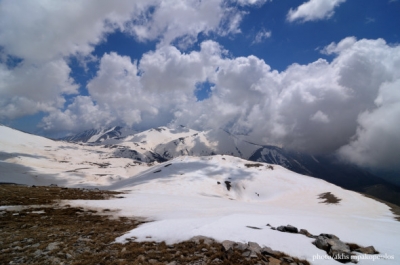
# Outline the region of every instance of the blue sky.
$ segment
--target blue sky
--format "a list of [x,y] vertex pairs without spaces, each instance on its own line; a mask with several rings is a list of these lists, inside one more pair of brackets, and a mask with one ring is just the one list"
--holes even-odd
[[165,0],[71,1],[23,0],[19,1],[3,0],[0,4],[0,123],[26,131],[52,137],[78,132],[88,129],[120,125],[142,130],[161,125],[174,126],[180,124],[201,130],[222,128],[236,134],[245,134],[257,141],[314,153],[336,152],[344,158],[361,165],[395,168],[400,157],[400,130],[398,120],[400,113],[400,44],[400,0],[197,0],[179,1]]

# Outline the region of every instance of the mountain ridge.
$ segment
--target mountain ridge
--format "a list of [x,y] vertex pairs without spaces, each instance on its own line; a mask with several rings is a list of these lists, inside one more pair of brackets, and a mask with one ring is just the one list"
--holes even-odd
[[[89,144],[104,145],[115,149],[114,156],[119,157],[126,157],[149,163],[156,161],[161,162],[167,161],[180,156],[191,156],[230,155],[257,162],[262,162],[280,165],[297,173],[303,174],[322,179],[347,189],[367,194],[400,206],[400,187],[357,166],[340,161],[335,155],[312,155],[284,149],[280,147],[268,145],[262,145],[248,141],[221,129],[212,131],[196,131],[181,125],[177,128],[160,127],[154,128],[131,135],[126,135],[122,137],[117,133],[110,131],[105,132],[106,136],[101,135],[97,137],[103,141],[93,141]],[[117,132],[122,127],[114,127]]]

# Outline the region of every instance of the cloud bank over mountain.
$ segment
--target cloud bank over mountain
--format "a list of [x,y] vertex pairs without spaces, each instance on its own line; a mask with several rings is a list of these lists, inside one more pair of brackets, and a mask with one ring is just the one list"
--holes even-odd
[[[267,61],[254,55],[234,57],[227,48],[215,40],[207,40],[206,36],[233,36],[241,34],[241,23],[247,14],[242,7],[247,6],[257,7],[270,1],[226,1],[220,0],[167,2],[161,0],[102,2],[96,1],[75,2],[61,1],[56,3],[42,0],[35,2],[2,1],[0,12],[0,120],[16,118],[41,112],[46,113],[40,125],[49,132],[78,131],[112,125],[123,125],[143,129],[155,126],[181,124],[200,130],[222,128],[234,134],[246,134],[255,141],[313,153],[338,152],[342,157],[358,164],[383,167],[396,167],[400,157],[400,128],[396,118],[400,116],[400,45],[389,44],[383,39],[359,39],[348,37],[320,49],[321,55],[332,59],[319,59],[307,64],[292,64],[282,71],[273,70]],[[157,41],[156,49],[145,52],[137,61],[116,51],[107,52],[99,58],[92,55],[96,45],[107,41],[107,34],[120,31],[143,43]],[[310,1],[294,10],[290,9],[287,19],[307,21],[332,17],[334,8],[346,1]],[[73,57],[83,64],[89,60],[98,61],[98,69],[86,85],[87,93],[82,93],[72,76],[69,61]],[[195,95],[202,84],[209,84],[210,94],[201,101]]]

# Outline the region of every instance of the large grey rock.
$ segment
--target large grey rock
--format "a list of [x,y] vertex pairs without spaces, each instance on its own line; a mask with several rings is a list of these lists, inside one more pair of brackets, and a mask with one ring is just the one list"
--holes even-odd
[[294,233],[298,233],[298,229],[296,227],[289,225],[285,226],[281,226],[277,227],[277,230],[283,232]]
[[327,251],[329,250],[329,245],[326,239],[327,238],[321,237],[323,236],[318,236],[314,242],[313,243],[317,248]]
[[352,261],[351,260],[351,251],[349,246],[343,242],[337,237],[333,235],[329,234],[320,234],[313,243],[315,246],[326,251],[332,258],[339,261],[344,263]]
[[298,233],[298,229],[295,227],[291,225],[289,225],[285,226],[285,228],[286,232],[293,233]]
[[285,232],[285,227],[283,226],[279,226],[275,229],[281,232]]

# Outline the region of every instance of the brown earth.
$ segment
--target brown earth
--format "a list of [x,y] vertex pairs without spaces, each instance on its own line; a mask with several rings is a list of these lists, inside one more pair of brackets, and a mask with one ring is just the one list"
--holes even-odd
[[306,261],[297,259],[280,252],[274,256],[266,255],[259,253],[250,257],[246,251],[235,249],[228,252],[224,250],[222,245],[214,241],[206,243],[202,240],[181,242],[173,245],[168,245],[163,242],[149,242],[139,243],[132,240],[124,244],[114,243],[115,238],[140,225],[144,221],[124,217],[116,218],[111,218],[110,210],[106,209],[99,212],[58,204],[59,200],[86,199],[107,199],[111,197],[121,196],[118,192],[76,189],[69,189],[57,187],[31,187],[19,185],[0,185],[0,206],[13,205],[21,205],[13,209],[0,209],[0,264],[143,264],[252,264],[289,264],[287,260],[294,261],[290,264],[310,264]]

